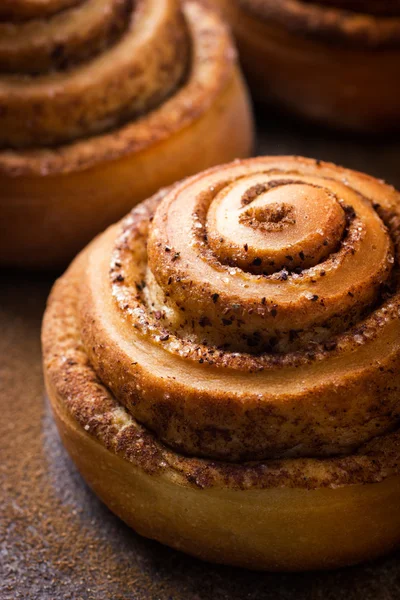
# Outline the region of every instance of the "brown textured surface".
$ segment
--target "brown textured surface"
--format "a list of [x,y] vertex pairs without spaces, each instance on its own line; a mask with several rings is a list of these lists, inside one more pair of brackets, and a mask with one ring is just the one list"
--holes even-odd
[[[2,110],[0,114],[0,145],[6,151],[22,148],[42,149],[72,143],[77,140],[116,130],[124,123],[129,123],[159,106],[178,89],[187,69],[190,43],[184,8],[175,0],[150,0],[133,4],[128,0],[122,7],[122,23],[127,27],[120,29],[121,11],[110,12],[108,19],[119,35],[114,36],[114,44],[104,44],[108,36],[100,35],[103,40],[100,44],[85,33],[88,22],[94,24],[96,12],[109,9],[110,5],[95,6],[96,2],[88,0],[79,9],[71,9],[65,18],[70,20],[71,29],[64,38],[65,29],[52,18],[44,26],[47,50],[50,54],[65,53],[66,63],[61,70],[53,71],[57,61],[50,60],[46,65],[40,65],[40,47],[34,42],[30,53],[33,64],[38,51],[38,77],[19,76],[19,69],[11,76],[1,76],[0,99]],[[97,50],[77,68],[62,70],[79,58],[78,46],[71,50],[75,36],[81,37],[86,50]],[[22,45],[21,51],[29,51],[30,40],[22,25],[17,35],[26,40],[26,46]],[[56,46],[51,49],[54,39],[58,35]]]
[[[43,396],[39,339],[41,315],[54,275],[2,272],[0,298],[0,401],[2,417],[0,428],[1,467],[0,472],[0,597],[5,600],[23,599],[38,600],[72,599],[77,600],[130,599],[189,600],[224,599],[341,600],[390,600],[400,596],[400,580],[399,553],[369,565],[325,574],[293,575],[257,575],[234,569],[206,565],[135,535],[108,511],[86,487],[62,448]],[[333,161],[383,177],[400,187],[398,162],[399,146],[390,141],[352,141],[345,137],[327,139],[327,132],[299,128],[295,123],[263,122],[264,136],[258,152],[303,154]]]
[[232,76],[232,68],[236,60],[236,53],[232,48],[231,39],[224,24],[211,12],[205,13],[201,4],[188,2],[184,8],[193,42],[192,68],[190,75],[178,91],[153,111],[139,119],[133,119],[125,125],[96,137],[91,136],[77,140],[72,144],[61,144],[56,151],[50,147],[40,147],[26,148],[17,152],[11,149],[0,152],[0,172],[12,177],[36,175],[44,173],[54,175],[71,173],[91,168],[104,161],[114,161],[128,154],[139,152],[161,143],[165,139],[177,132],[188,128],[208,110],[217,96],[226,86]]
[[[358,445],[392,429],[396,422],[400,383],[396,376],[400,372],[398,302],[396,293],[387,304],[374,306],[373,282],[391,274],[392,255],[380,262],[390,245],[385,228],[370,204],[360,202],[359,193],[384,209],[398,211],[400,196],[378,180],[320,161],[302,158],[260,157],[221,166],[197,175],[171,190],[158,205],[157,195],[135,209],[116,228],[99,237],[74,264],[53,292],[43,332],[46,375],[76,419],[93,434],[105,435],[108,411],[118,413],[122,406],[164,442],[187,455],[232,461],[301,456],[313,457],[347,453],[357,447],[359,456],[367,452]],[[251,254],[251,238],[244,227],[232,233],[223,216],[210,226],[210,213],[221,198],[233,223],[241,193],[256,180],[275,184],[265,198],[277,192],[288,198],[291,185],[299,193],[300,181],[318,182],[320,212],[311,206],[311,191],[307,191],[308,227],[328,239],[323,219],[328,212],[326,195],[320,190],[336,190],[345,206],[358,210],[357,225],[349,224],[349,235],[334,255],[311,270],[297,273],[277,269],[271,278],[255,276],[245,267],[238,271],[221,261],[220,248],[228,244],[228,257],[237,256],[246,241],[247,254]],[[297,249],[285,241],[281,249],[288,264]],[[253,247],[260,257],[264,238],[260,236]],[[117,435],[112,417],[108,444]],[[370,220],[364,222],[362,212],[368,204]],[[102,380],[114,396],[98,389]],[[305,259],[306,246],[302,240],[298,249]],[[366,234],[359,247],[356,241],[361,230]],[[216,242],[211,254],[208,242],[214,235]],[[88,385],[97,375],[99,379],[91,392]],[[353,306],[363,306],[363,317]],[[96,428],[94,414],[102,416]],[[281,189],[276,171],[285,183]],[[232,237],[237,247],[229,251]],[[94,370],[87,371],[88,358]],[[287,464],[277,467],[286,472]],[[196,235],[192,245],[186,241]]]

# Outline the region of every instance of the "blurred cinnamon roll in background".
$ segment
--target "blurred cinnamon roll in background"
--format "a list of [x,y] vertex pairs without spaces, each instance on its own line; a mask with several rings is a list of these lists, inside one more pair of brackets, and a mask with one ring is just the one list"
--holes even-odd
[[44,367],[47,387],[61,436],[82,474],[107,505],[139,533],[207,560],[259,569],[296,570],[337,567],[377,556],[400,543],[400,459],[399,410],[400,378],[399,193],[379,180],[326,163],[293,156],[238,161],[194,176],[148,199],[86,248],[57,283],[50,298],[43,326]]
[[252,142],[252,121],[245,88],[237,66],[234,47],[224,25],[214,12],[197,0],[15,0],[2,3],[0,12],[0,264],[45,267],[64,263],[100,230],[123,215],[131,206],[155,192],[158,188],[213,164],[249,154]]
[[396,0],[229,0],[217,0],[223,12],[230,22],[237,39],[242,62],[255,98],[261,101],[273,101],[297,114],[334,127],[370,132],[390,131],[400,127],[400,80],[398,75],[400,62],[400,3]]

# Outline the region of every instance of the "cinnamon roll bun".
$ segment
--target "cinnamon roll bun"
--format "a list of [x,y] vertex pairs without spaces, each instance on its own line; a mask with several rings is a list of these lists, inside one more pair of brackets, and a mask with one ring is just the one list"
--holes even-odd
[[52,291],[43,325],[44,370],[48,392],[63,442],[86,480],[109,507],[139,533],[206,560],[264,570],[298,570],[328,568],[351,564],[385,553],[400,541],[400,431],[400,286],[400,196],[393,188],[371,177],[326,163],[297,157],[265,157],[233,162],[204,172],[164,190],[133,209],[125,219],[102,234],[81,253]]
[[232,26],[236,36],[243,65],[254,95],[259,101],[272,101],[297,114],[330,126],[370,132],[390,131],[400,127],[400,84],[398,74],[400,59],[400,3],[396,0],[280,0],[218,0],[222,10]]
[[225,26],[215,12],[198,0],[15,0],[1,4],[0,13],[0,229],[0,264],[49,267],[65,262],[100,230],[121,217],[137,202],[176,180],[222,161],[249,154],[252,143],[252,121],[246,92],[236,61],[235,51]]

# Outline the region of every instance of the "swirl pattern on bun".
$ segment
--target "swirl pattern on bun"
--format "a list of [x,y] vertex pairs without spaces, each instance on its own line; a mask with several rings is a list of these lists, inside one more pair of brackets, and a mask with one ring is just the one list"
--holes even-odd
[[[23,34],[27,24],[16,24],[14,35],[5,46],[4,53],[12,44],[19,45],[15,53],[17,71],[24,73],[26,62],[39,71],[31,78],[3,77],[0,93],[0,104],[3,110],[0,114],[0,146],[5,147],[23,147],[60,144],[79,138],[106,131],[157,106],[177,88],[187,68],[189,59],[189,37],[178,2],[148,0],[133,6],[130,0],[87,0],[67,15],[61,14],[48,21],[41,21],[42,33],[36,24],[30,24],[33,39]],[[43,66],[32,61],[32,52],[37,44],[49,61],[43,57]],[[94,57],[82,65],[82,55],[90,57],[91,51]],[[76,61],[76,69],[68,68],[70,61]],[[36,39],[36,35],[43,42],[41,47]]]
[[[398,302],[389,294],[396,282],[394,248],[399,236],[392,224],[393,216],[379,206],[390,201],[385,188],[352,176],[344,182],[341,172],[296,159],[258,159],[204,173],[170,191],[153,215],[141,206],[128,217],[114,251],[108,286],[113,300],[111,317],[124,323],[123,338],[139,338],[142,349],[156,347],[153,357],[155,364],[161,351],[168,373],[175,373],[166,396],[164,376],[149,359],[145,365],[130,348],[116,352],[108,329],[101,324],[108,315],[97,308],[97,300],[106,293],[96,274],[82,297],[83,337],[90,360],[123,405],[168,444],[185,453],[229,460],[253,460],[287,455],[320,456],[347,452],[392,427],[397,410],[398,388],[392,375],[388,386],[387,369],[398,369],[398,346],[391,347],[398,317]],[[371,369],[372,348],[381,349],[384,342],[387,351]],[[397,195],[392,194],[391,211],[396,210]]]
[[[37,265],[65,260],[102,228],[123,215],[131,205],[155,192],[159,187],[221,160],[247,155],[251,146],[251,120],[246,94],[236,64],[235,52],[226,29],[214,12],[197,1],[159,0],[85,0],[60,5],[54,2],[54,14],[40,13],[40,7],[51,9],[46,3],[21,2],[21,17],[26,16],[22,7],[31,10],[29,18],[0,21],[0,179],[5,190],[0,208],[0,218],[14,223],[14,238],[6,237],[0,251],[4,263]],[[226,133],[234,119],[240,124],[238,131],[227,142]],[[24,209],[31,213],[33,222],[27,232]],[[53,244],[57,248],[53,254],[47,251]],[[186,159],[178,158],[178,147]],[[170,157],[167,165],[164,157],[168,152]],[[209,143],[205,134],[210,128]]]
[[[140,532],[210,560],[260,568],[299,569],[348,564],[381,553],[400,540],[400,520],[385,521],[389,504],[398,500],[399,417],[398,404],[400,386],[399,195],[393,188],[371,177],[318,161],[293,157],[266,157],[236,162],[204,172],[156,194],[92,243],[80,256],[54,289],[44,322],[43,339],[47,386],[63,439],[80,468],[104,500]],[[184,513],[220,531],[212,541],[195,527],[190,535],[177,517],[165,525],[166,508],[162,504],[153,510],[164,522],[156,532],[131,512],[137,505],[130,507],[105,489],[81,454],[97,452],[86,445],[89,437],[123,463],[112,468],[128,472],[114,483],[127,494],[143,472],[175,497],[176,488],[210,491],[202,497],[188,492]],[[376,516],[377,532],[372,528],[363,544],[345,541],[349,525],[362,532],[363,511]],[[232,531],[247,539],[243,551],[229,548]],[[221,533],[216,512],[226,511],[229,527]],[[243,524],[236,522],[235,503],[242,505]],[[262,534],[253,535],[256,506]],[[273,553],[266,548],[276,535],[281,538]],[[300,537],[292,548],[292,532]],[[338,543],[332,544],[332,531],[336,531]]]

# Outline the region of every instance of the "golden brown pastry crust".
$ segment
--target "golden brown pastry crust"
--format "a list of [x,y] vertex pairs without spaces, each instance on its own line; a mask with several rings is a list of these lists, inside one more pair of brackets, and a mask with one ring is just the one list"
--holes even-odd
[[[93,253],[95,266],[89,267],[81,302],[82,334],[91,362],[123,405],[164,441],[187,454],[232,460],[255,459],[284,455],[317,456],[349,452],[372,437],[390,430],[397,416],[399,355],[398,350],[398,301],[392,297],[382,306],[382,290],[394,285],[392,242],[397,245],[397,224],[389,234],[384,223],[390,225],[398,206],[398,195],[391,188],[364,177],[302,159],[275,159],[269,158],[230,165],[196,176],[169,193],[156,213],[142,205],[125,221],[121,233],[106,254],[112,253],[111,272],[109,262],[102,263],[105,245]],[[246,225],[235,226],[239,215],[268,198],[273,205],[282,197],[290,202],[291,194],[299,196],[301,206],[311,193],[316,193],[316,203],[325,210],[328,193],[348,222],[328,258],[309,268],[293,266],[293,232],[302,242],[299,259],[304,259],[332,233],[330,222],[323,223],[317,210],[310,206],[305,213],[297,206],[297,224],[289,224],[271,240],[271,232],[256,234]],[[225,242],[231,234],[247,253],[252,242],[262,255],[262,243],[281,245],[287,263],[264,276],[236,266],[237,247],[233,247],[227,260],[209,246],[208,236],[215,235]],[[219,214],[217,226],[206,219],[221,199],[228,201],[232,223],[223,212]],[[250,203],[237,207],[249,191],[258,185],[265,190]],[[315,228],[319,239],[306,240],[301,238]],[[167,374],[157,372],[157,361],[162,361]],[[262,261],[249,255],[250,266]],[[382,219],[371,203],[380,204]],[[155,354],[143,367],[143,356]],[[165,376],[170,379],[168,395],[165,391]],[[133,337],[138,341],[133,347],[127,342]]]
[[314,2],[302,0],[284,0],[278,3],[271,0],[219,0],[220,6],[233,27],[237,40],[243,64],[255,97],[260,100],[276,101],[294,112],[332,126],[358,130],[375,131],[390,130],[400,124],[399,98],[400,90],[396,73],[400,57],[400,18],[397,5],[388,11],[384,10],[384,3],[379,3],[380,11],[376,10],[378,3],[364,3],[364,10],[356,12],[356,2],[346,9],[341,2]]
[[[191,69],[185,81],[171,94],[171,82],[180,78],[185,67],[185,51],[180,61],[173,61],[173,76],[147,42],[147,49],[152,52],[152,62],[165,71],[168,81],[167,88],[147,71],[151,96],[170,96],[149,113],[103,135],[83,138],[54,148],[40,145],[34,148],[0,150],[0,178],[2,190],[0,217],[6,223],[13,222],[13,234],[0,241],[0,260],[5,264],[48,266],[65,261],[100,229],[121,216],[131,206],[164,185],[212,164],[249,153],[252,143],[252,123],[246,93],[236,66],[235,53],[225,28],[214,13],[197,2],[184,2],[182,16],[178,11],[176,2],[163,0],[164,14],[161,6],[146,2],[141,3],[144,18],[154,28],[154,19],[146,13],[153,7],[166,33],[171,32],[171,20],[180,22],[184,19],[181,38],[174,25],[174,52],[178,51],[187,35],[191,41]],[[19,118],[11,119],[8,135],[21,142],[20,135],[33,135],[34,130],[46,140],[56,132],[53,117],[44,112],[31,131],[19,128]],[[72,69],[75,74],[95,68],[90,60],[89,65]],[[66,123],[56,111],[56,119],[62,131]],[[234,122],[241,124],[231,136],[226,137]],[[134,55],[134,64],[138,65],[143,57]],[[157,43],[162,46],[164,40],[161,36]],[[90,108],[88,115],[91,120],[94,114]],[[68,79],[69,70],[61,76]],[[168,54],[161,59],[168,61]]]
[[[66,71],[48,72],[32,77],[2,76],[0,90],[0,148],[18,148],[54,146],[111,130],[122,123],[146,113],[159,105],[178,88],[188,66],[189,44],[185,23],[179,4],[176,0],[147,0],[131,7],[126,19],[126,28],[110,47],[96,55],[86,62]],[[92,21],[93,16],[89,10],[87,15],[79,15],[73,30],[70,35],[85,28],[87,21]],[[109,20],[113,19],[118,29],[121,17],[119,12],[109,15]],[[91,4],[91,0],[86,0],[86,7]]]
[[88,255],[107,235],[115,239],[115,227],[94,242],[77,258],[67,272],[57,283],[49,299],[42,333],[45,372],[49,394],[61,411],[65,411],[87,432],[108,449],[149,474],[162,473],[183,485],[201,489],[221,486],[234,490],[243,490],[277,488],[291,488],[312,489],[381,482],[388,477],[399,474],[400,435],[398,431],[377,438],[360,447],[353,455],[320,459],[299,458],[233,463],[186,456],[172,450],[138,422],[116,399],[91,365],[87,352],[82,342],[79,314],[79,294],[87,265]]
[[[362,216],[359,204],[340,244],[349,243],[351,228],[380,230],[393,242],[395,261],[387,274],[391,282],[397,282],[398,258],[398,195],[392,188],[370,177],[309,159],[277,158],[243,160],[196,176],[151,198],[92,243],[74,262],[52,292],[44,322],[43,335],[44,365],[47,387],[63,440],[85,477],[109,506],[140,533],[209,560],[263,569],[302,569],[338,566],[370,558],[393,547],[400,540],[400,524],[391,510],[399,499],[399,437],[395,401],[398,396],[397,367],[393,361],[399,360],[397,284],[365,309],[367,314],[352,327],[343,319],[344,332],[310,348],[303,332],[298,332],[303,348],[289,353],[229,351],[196,340],[197,325],[192,325],[192,340],[166,322],[152,292],[157,288],[145,265],[187,268],[206,258],[189,256],[193,244],[185,226],[185,213],[193,216],[201,188],[217,202],[225,187],[236,187],[248,206],[277,201],[269,195],[292,185],[300,195],[317,179],[330,190],[341,191],[342,208],[361,199],[365,209],[378,213],[382,224]],[[276,284],[282,287],[314,287],[315,271],[330,259],[297,273],[282,269],[288,276]],[[192,317],[206,295],[197,294],[195,281],[186,297],[185,310]],[[231,273],[213,305],[223,312],[223,293],[230,294],[239,272]],[[267,183],[272,175],[281,182],[254,197],[253,190],[261,173]],[[172,257],[155,263],[150,254],[161,257],[150,238],[148,257],[146,247],[149,227],[161,244],[158,251]],[[165,246],[164,231],[181,233],[183,246]],[[171,295],[165,298],[164,310],[179,287],[188,290],[186,279],[170,281]],[[359,285],[358,247],[354,246],[353,289]],[[299,443],[282,457],[282,441],[297,436]],[[279,373],[285,373],[280,395],[270,392]],[[267,283],[273,275],[249,274],[254,289],[260,279]],[[142,512],[148,492],[160,501]],[[318,436],[330,435],[331,448],[316,443]],[[291,405],[297,377],[304,389]],[[203,436],[194,434],[206,423],[214,425]],[[244,424],[254,410],[253,431]],[[335,279],[326,271],[324,281],[336,286]],[[392,393],[394,405],[387,411],[384,404]],[[96,469],[99,459],[106,465],[100,474]],[[268,391],[262,389],[262,378],[267,377]],[[247,301],[242,294],[239,301],[246,311]],[[221,527],[217,519],[222,513],[226,519]],[[232,535],[244,544],[231,544]],[[254,406],[253,393],[258,394],[258,406]],[[367,529],[366,514],[374,525]],[[171,515],[170,505],[181,507]],[[243,317],[251,326],[252,314]],[[257,437],[257,426],[265,437]],[[286,374],[295,368],[294,378]],[[137,277],[144,268],[144,279]]]

